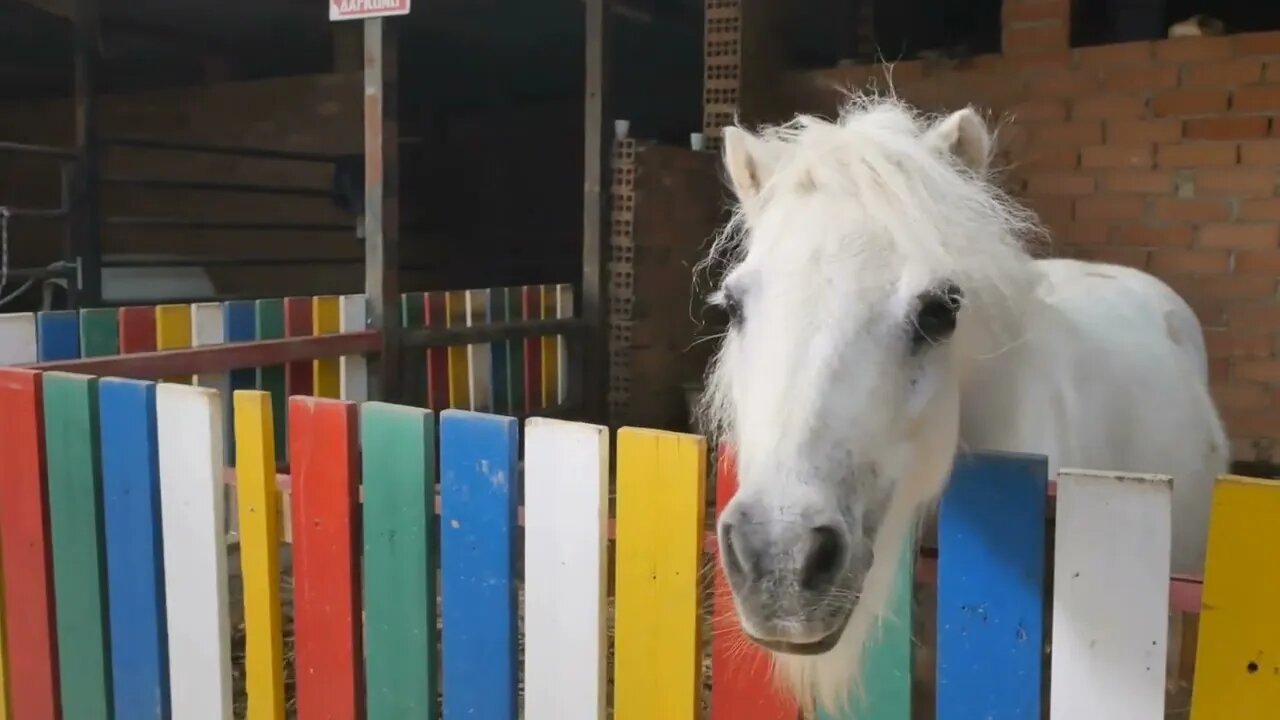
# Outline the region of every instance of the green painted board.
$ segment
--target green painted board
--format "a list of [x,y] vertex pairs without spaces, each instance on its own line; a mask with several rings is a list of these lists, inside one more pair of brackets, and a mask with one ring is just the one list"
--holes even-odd
[[[287,395],[286,366],[281,364],[258,368],[257,389],[270,393],[271,401],[277,463],[287,462],[288,456],[287,425]],[[255,300],[255,334],[257,340],[283,339],[285,336],[284,301],[279,298]]]
[[[426,326],[426,293],[420,292],[402,293],[401,300],[401,318],[402,326],[406,328],[418,328]],[[409,362],[417,362],[420,367],[417,371],[408,374],[416,386],[410,397],[421,400],[423,406],[428,406],[427,376],[426,367],[426,350],[411,351]]]
[[43,389],[49,512],[51,529],[60,694],[63,718],[111,719],[112,705],[105,553],[98,417],[98,378],[50,371],[44,374]]
[[[523,414],[525,393],[524,386],[524,341],[520,339],[506,341],[508,374],[508,388],[509,408],[502,411],[512,415]],[[506,321],[513,322],[521,320],[523,316],[522,303],[522,294],[519,288],[507,288]]]
[[438,666],[437,662],[435,542],[435,416],[428,410],[370,401],[361,407],[361,432],[363,456],[363,507],[367,720],[400,720],[404,718],[437,719]]
[[914,534],[908,537],[899,560],[898,577],[878,634],[873,636],[864,652],[861,691],[855,691],[850,704],[851,710],[846,714],[831,714],[819,711],[819,720],[907,720],[912,717],[912,704],[911,691],[913,656],[911,633],[915,558],[917,550]]
[[80,342],[82,357],[94,357],[120,355],[118,312],[117,308],[88,308],[80,310]]

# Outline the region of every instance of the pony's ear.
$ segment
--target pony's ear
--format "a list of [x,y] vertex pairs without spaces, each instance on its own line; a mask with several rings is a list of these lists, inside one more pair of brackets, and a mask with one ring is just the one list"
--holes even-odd
[[977,173],[984,173],[988,167],[992,150],[992,139],[985,122],[972,108],[967,107],[952,114],[935,125],[926,132],[925,140],[939,150],[955,157],[965,166]]
[[776,165],[776,149],[768,142],[743,129],[733,126],[723,128],[722,137],[724,152],[724,162],[734,190],[741,202],[747,202],[754,198],[766,184]]

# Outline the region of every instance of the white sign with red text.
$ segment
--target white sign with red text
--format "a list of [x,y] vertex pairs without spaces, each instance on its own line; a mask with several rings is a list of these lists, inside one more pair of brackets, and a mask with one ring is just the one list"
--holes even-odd
[[330,0],[330,21],[337,21],[367,19],[381,17],[407,15],[410,11],[410,0]]

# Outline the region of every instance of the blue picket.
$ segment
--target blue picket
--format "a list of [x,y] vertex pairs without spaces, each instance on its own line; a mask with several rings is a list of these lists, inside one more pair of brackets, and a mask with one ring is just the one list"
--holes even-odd
[[517,713],[517,620],[514,549],[516,523],[518,423],[514,418],[448,409],[441,414],[441,542],[443,642],[443,689],[445,718],[477,717],[492,720],[515,720]]
[[38,312],[36,317],[37,329],[37,356],[39,362],[80,359],[79,313],[75,310]]
[[[255,303],[250,300],[234,300],[223,303],[223,314],[225,343],[250,342],[256,340],[256,326]],[[224,399],[224,441],[228,465],[235,465],[235,434],[232,430],[234,411],[232,405],[232,396],[236,390],[250,390],[256,388],[257,372],[256,368],[240,368],[229,371],[229,391]]]
[[941,504],[938,535],[937,720],[1014,720],[1040,716],[1043,663],[1045,582],[1045,521],[1048,463],[1043,455],[985,453],[959,457]]
[[155,384],[151,382],[107,378],[99,381],[99,396],[103,497],[114,706],[116,718],[170,719],[165,597],[161,530]]

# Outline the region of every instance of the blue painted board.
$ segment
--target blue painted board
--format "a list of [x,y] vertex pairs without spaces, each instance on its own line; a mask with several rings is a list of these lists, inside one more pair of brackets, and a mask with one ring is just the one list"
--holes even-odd
[[514,579],[518,423],[514,418],[448,409],[441,414],[441,543],[443,642],[443,706],[445,718],[475,717],[490,720],[515,720],[517,716],[517,606]]
[[939,524],[937,661],[937,720],[1018,720],[1040,716],[1043,663],[1045,583],[1045,521],[1048,465],[1046,457],[1021,454],[986,453],[959,457],[940,507]]
[[79,314],[75,310],[38,312],[36,317],[37,331],[37,357],[40,362],[80,359]]
[[[255,302],[251,300],[225,301],[223,308],[225,343],[256,341],[256,325]],[[256,368],[240,368],[229,371],[229,389],[227,397],[223,398],[224,437],[228,466],[235,466],[235,434],[232,429],[234,414],[232,403],[232,396],[236,390],[250,390],[256,388],[257,372]]]
[[166,619],[160,508],[155,386],[153,382],[105,378],[98,383],[99,395],[103,497],[114,708],[116,718],[168,720],[171,716],[169,694]]
[[[490,368],[491,374],[492,406],[495,412],[508,413],[510,406],[511,390],[508,377],[509,367],[507,342],[496,341],[489,344],[491,356]],[[507,322],[507,290],[503,288],[493,288],[488,290],[485,323],[491,325]]]

